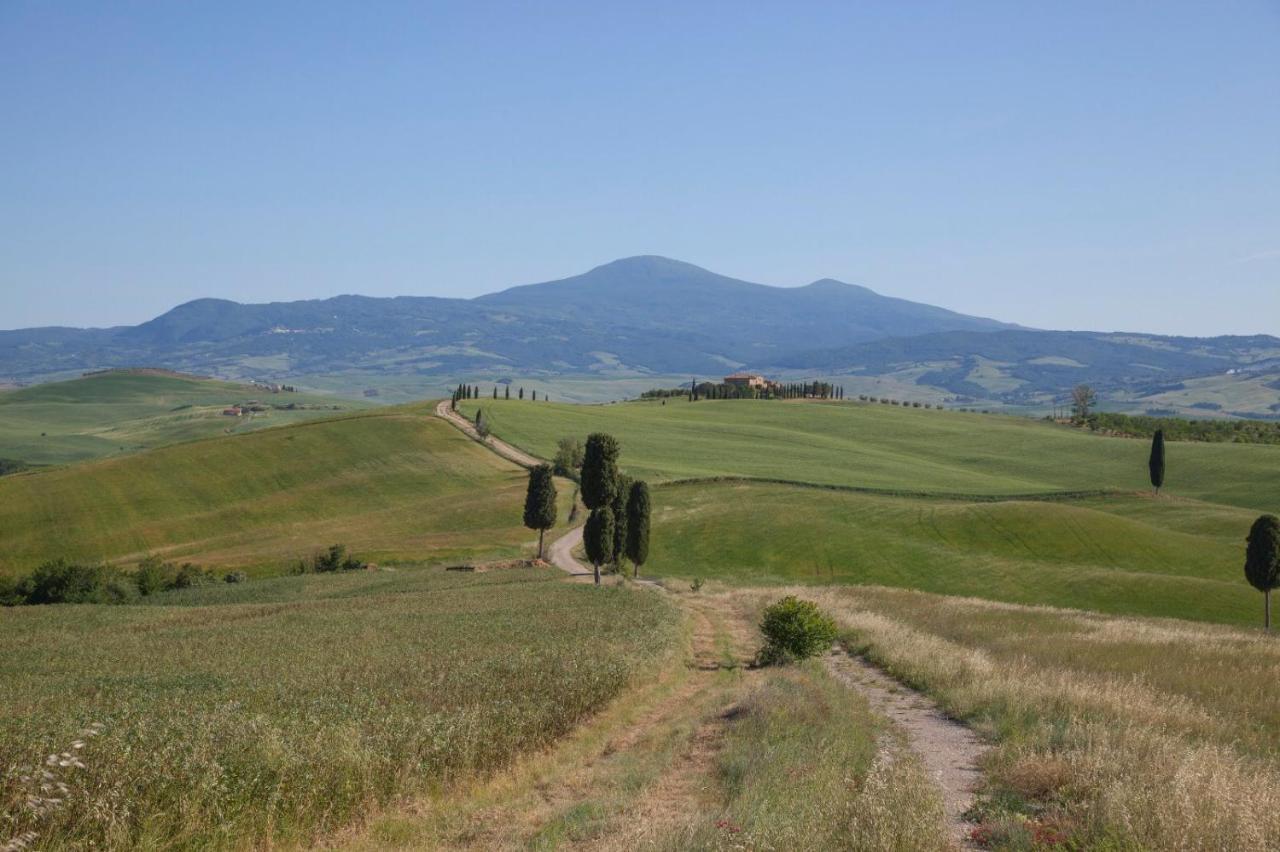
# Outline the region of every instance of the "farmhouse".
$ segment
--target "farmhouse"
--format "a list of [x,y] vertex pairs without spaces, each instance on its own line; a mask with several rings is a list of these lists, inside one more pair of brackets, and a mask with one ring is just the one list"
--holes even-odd
[[723,384],[752,388],[765,388],[775,384],[761,375],[744,373],[737,373],[724,377]]

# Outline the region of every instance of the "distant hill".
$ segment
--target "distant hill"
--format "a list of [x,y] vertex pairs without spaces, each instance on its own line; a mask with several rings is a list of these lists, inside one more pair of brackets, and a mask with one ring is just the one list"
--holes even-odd
[[[474,299],[341,297],[281,303],[243,304],[217,299],[192,300],[138,326],[101,329],[42,328],[0,332],[0,382],[57,379],[94,369],[152,364],[235,379],[291,380],[354,392],[413,376],[419,389],[461,380],[490,382],[502,377],[590,376],[615,380],[631,377],[716,376],[742,367],[790,376],[879,377],[898,394],[1045,407],[1077,382],[1088,382],[1130,407],[1153,406],[1194,413],[1280,414],[1280,339],[1268,337],[1203,339],[1035,330],[881,295],[861,286],[825,279],[800,287],[776,287],[730,278],[684,262],[650,255],[616,260],[574,277],[512,288]],[[1248,386],[1209,380],[1242,372],[1256,379]]]
[[[0,393],[0,457],[35,465],[47,465],[119,455],[200,438],[247,432],[367,407],[365,403],[318,395],[292,392],[272,392],[269,388],[227,382],[155,370],[106,371],[66,381],[44,383]],[[223,412],[232,407],[245,406],[236,417]]]
[[[1191,377],[1238,376],[1237,380],[1280,372],[1280,339],[1268,336],[1229,336],[1209,338],[1171,337],[1129,333],[1017,330],[1003,330],[989,333],[950,332],[870,342],[852,346],[802,351],[781,357],[773,364],[778,368],[860,376],[910,376],[916,384],[940,389],[964,398],[1035,404],[1055,395],[1064,395],[1077,383],[1087,383],[1100,391],[1125,399],[1153,396],[1184,390]],[[1231,410],[1229,405],[1207,410]]]

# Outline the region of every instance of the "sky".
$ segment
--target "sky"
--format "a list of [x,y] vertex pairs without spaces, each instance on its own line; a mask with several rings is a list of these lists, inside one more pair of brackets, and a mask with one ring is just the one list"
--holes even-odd
[[1280,0],[1248,2],[730,2],[560,3],[98,2],[5,0],[0,5],[0,327],[134,324],[199,296],[258,302],[343,294],[472,296],[519,284],[565,277],[620,257],[658,253],[760,283],[794,286],[830,276],[895,296],[1032,326],[1187,334],[1280,333]]

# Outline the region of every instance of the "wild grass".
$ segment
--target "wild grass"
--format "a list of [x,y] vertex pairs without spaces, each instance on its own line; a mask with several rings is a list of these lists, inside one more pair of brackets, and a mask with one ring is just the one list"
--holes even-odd
[[[308,843],[398,796],[434,790],[502,766],[518,754],[543,748],[616,696],[639,669],[678,634],[675,608],[661,596],[625,588],[598,590],[560,582],[552,570],[522,569],[463,575],[428,568],[287,578],[158,595],[152,605],[34,607],[5,611],[0,640],[0,775],[0,841],[32,830],[40,848],[237,848]],[[92,721],[103,730],[80,754],[82,761],[59,810],[39,815],[26,806],[20,778]]]
[[998,743],[987,768],[991,784],[979,809],[985,836],[997,848],[1030,848],[1035,838],[1060,840],[1084,848],[1199,850],[1265,850],[1280,846],[1280,660],[1280,644],[1259,632],[1174,621],[1117,618],[1048,608],[1018,606],[896,590],[864,588],[807,591],[847,629],[847,642],[906,682],[933,694],[950,712],[969,721]]
[[[520,524],[526,475],[422,410],[385,409],[375,412],[166,447],[131,456],[0,478],[0,574],[20,575],[51,558],[133,564],[151,553],[173,562],[192,561],[205,568],[240,569],[259,574],[282,570],[318,549],[339,541],[371,562],[497,558],[526,554],[537,538]],[[563,486],[561,520],[567,516],[568,489]]]
[[811,662],[773,671],[733,708],[716,765],[723,806],[704,815],[696,824],[662,839],[657,846],[672,849],[775,849],[910,852],[947,849],[940,800],[920,765],[895,739],[883,719],[876,717],[857,695],[828,676],[819,663]]

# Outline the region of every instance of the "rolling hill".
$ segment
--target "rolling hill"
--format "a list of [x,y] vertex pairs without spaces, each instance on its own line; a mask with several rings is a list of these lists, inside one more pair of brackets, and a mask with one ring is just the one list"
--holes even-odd
[[653,545],[645,572],[667,577],[707,577],[738,585],[830,582],[889,585],[1021,603],[1042,603],[1124,614],[1156,615],[1245,624],[1256,623],[1261,599],[1242,579],[1243,541],[1255,516],[1280,508],[1280,484],[1269,473],[1280,461],[1280,447],[1242,444],[1170,443],[1166,492],[1153,499],[1147,479],[1147,441],[1105,437],[1024,418],[846,403],[754,401],[646,402],[593,406],[479,400],[459,403],[467,415],[482,407],[495,434],[540,456],[551,457],[558,438],[607,431],[621,442],[623,471],[654,483]]
[[533,538],[520,522],[525,483],[523,471],[484,450],[420,408],[385,408],[373,412],[173,445],[138,454],[0,477],[0,575],[17,575],[52,557],[132,563],[149,554],[216,568],[238,568],[260,573],[277,572],[328,544],[342,542],[364,558],[378,562],[414,560],[450,561],[524,554]]
[[[215,435],[235,434],[327,416],[339,411],[368,408],[368,404],[330,396],[291,392],[273,392],[267,388],[152,370],[131,370],[96,373],[72,380],[42,384],[0,393],[0,458],[16,459],[29,465],[55,464],[112,456]],[[246,405],[241,416],[225,416],[224,410]]]

